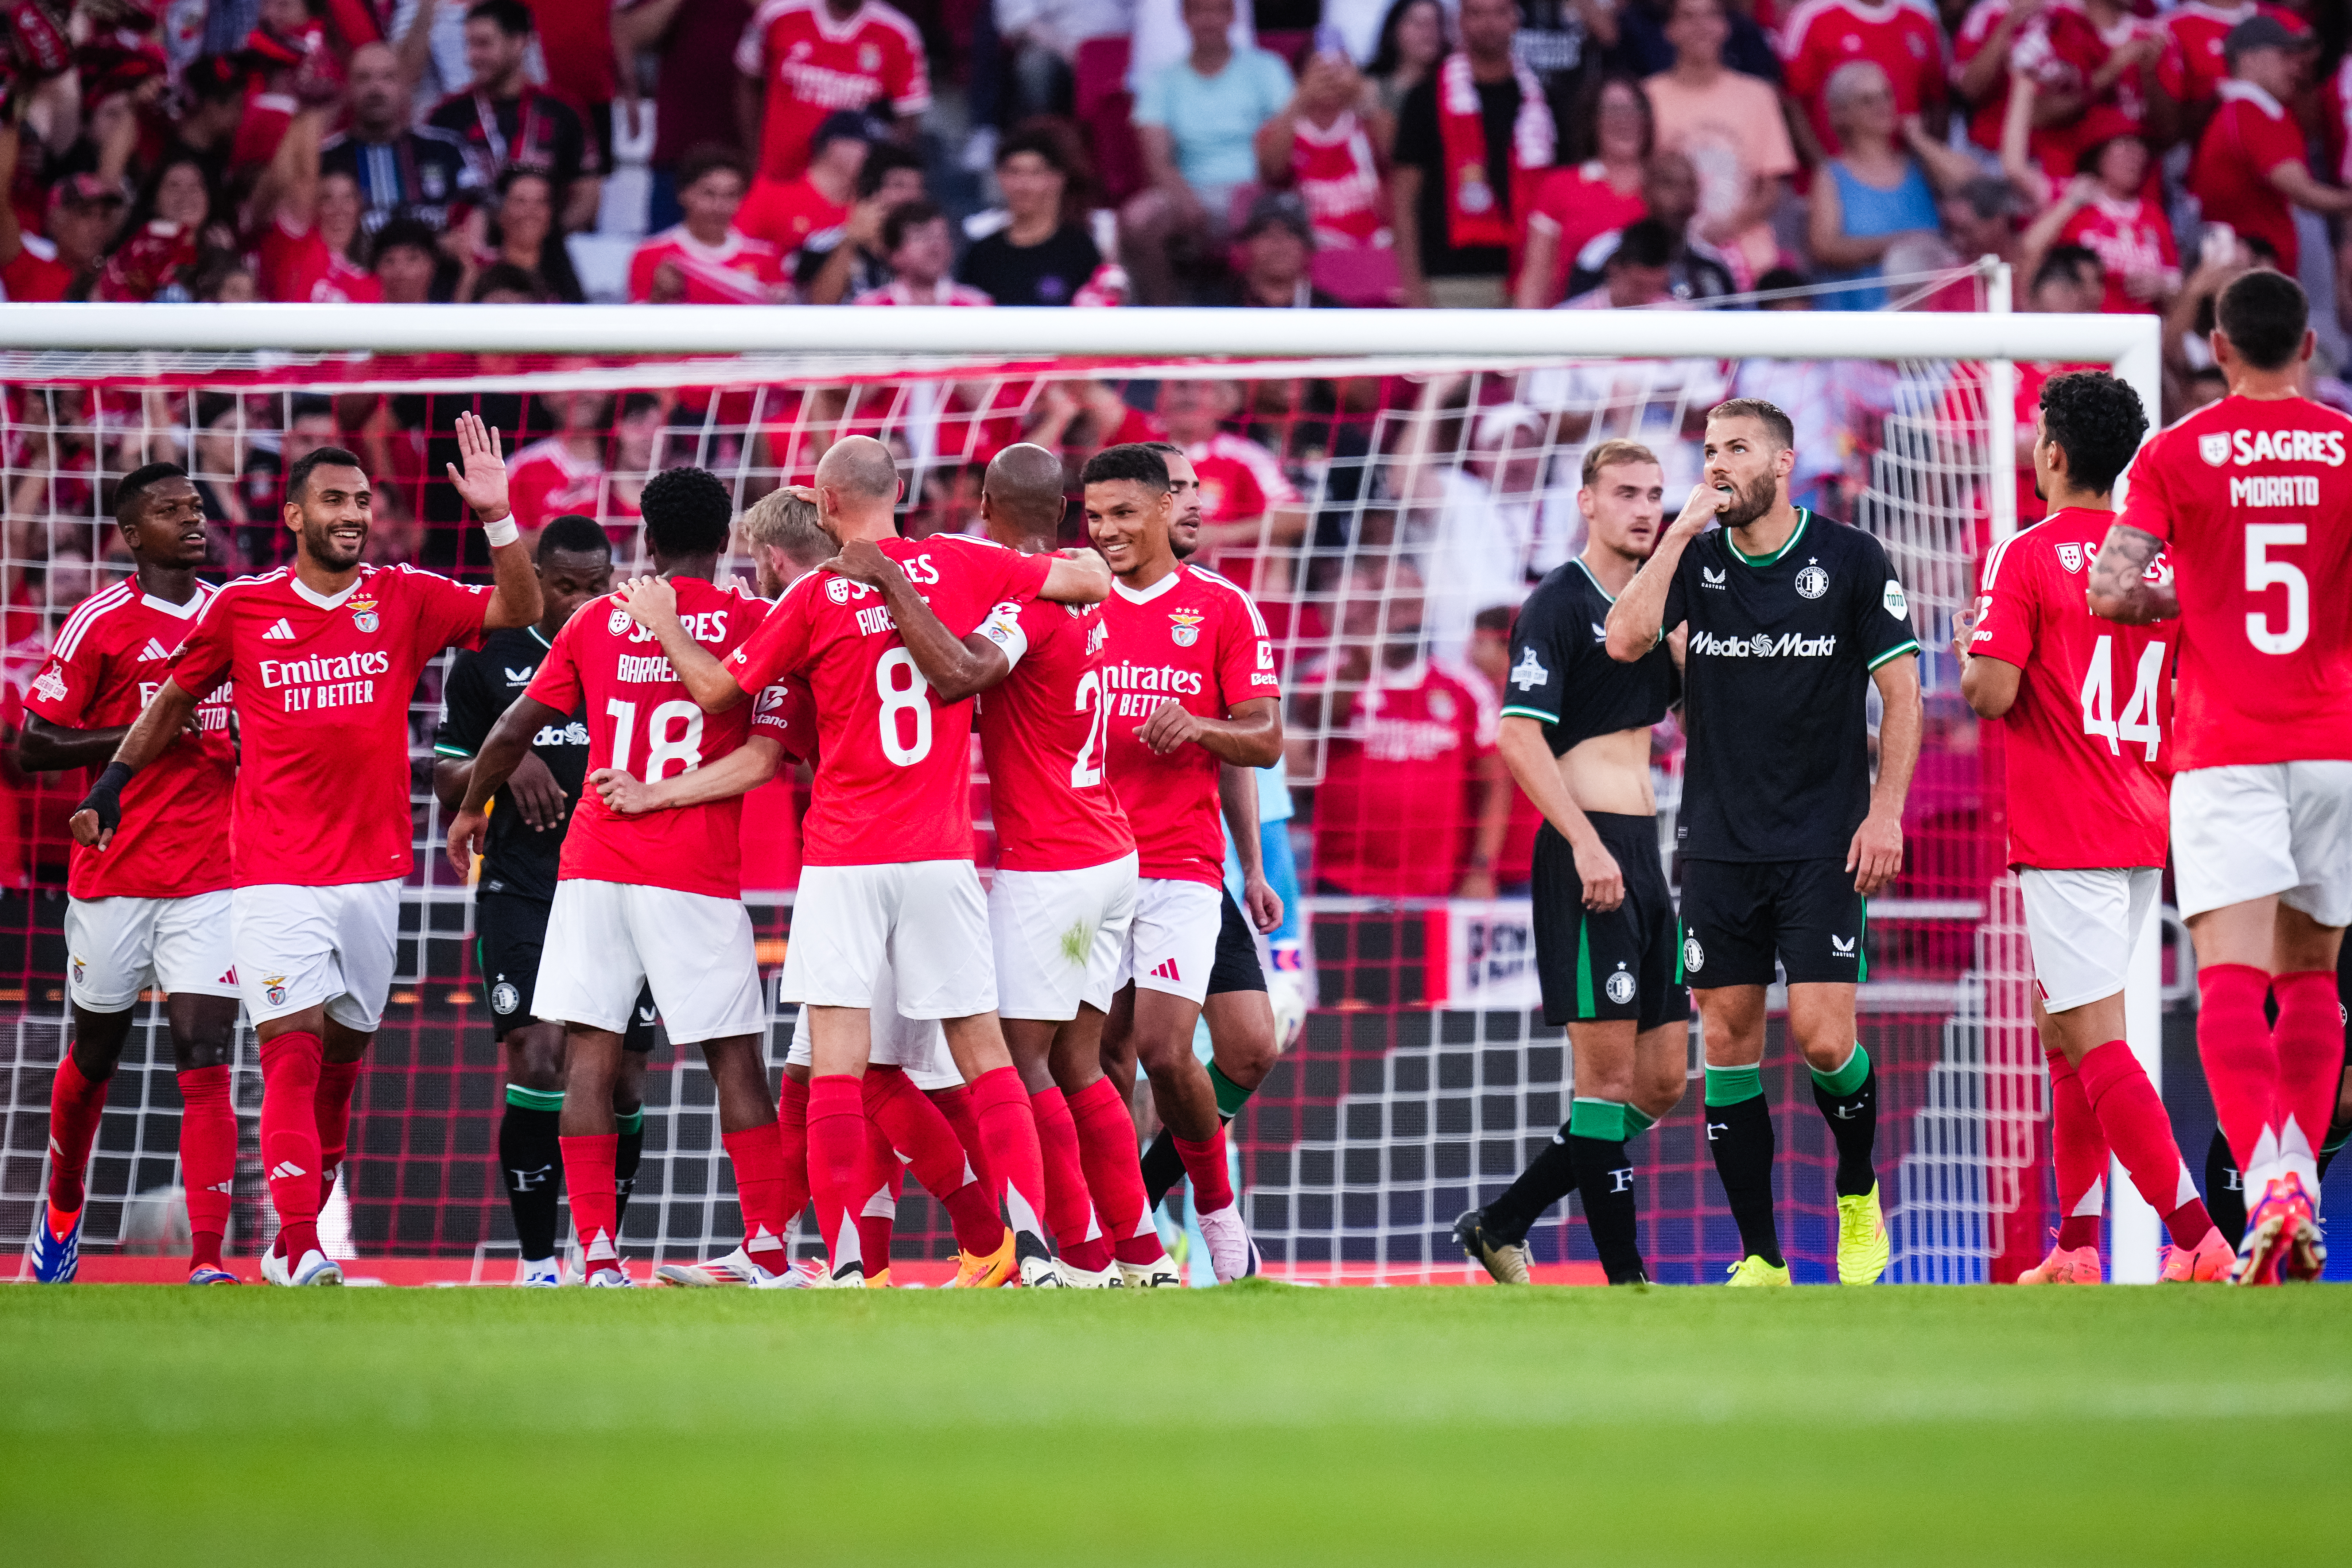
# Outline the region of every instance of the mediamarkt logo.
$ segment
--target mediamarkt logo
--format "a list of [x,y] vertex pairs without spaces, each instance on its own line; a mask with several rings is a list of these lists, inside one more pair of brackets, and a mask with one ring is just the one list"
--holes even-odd
[[1822,658],[1834,656],[1837,639],[1834,635],[1809,637],[1789,632],[1776,638],[1765,637],[1723,638],[1710,632],[1700,632],[1689,640],[1689,652],[1724,658]]

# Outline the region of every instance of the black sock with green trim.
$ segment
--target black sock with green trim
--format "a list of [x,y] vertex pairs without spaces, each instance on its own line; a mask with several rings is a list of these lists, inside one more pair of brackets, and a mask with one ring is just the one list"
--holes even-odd
[[1625,1106],[1616,1102],[1579,1098],[1573,1101],[1565,1148],[1574,1170],[1589,1228],[1604,1271],[1612,1284],[1635,1283],[1646,1279],[1638,1242],[1638,1214],[1633,1169],[1624,1145],[1628,1131]]
[[642,1105],[625,1112],[616,1112],[615,1119],[618,1136],[615,1157],[616,1237],[621,1222],[625,1218],[644,1147],[644,1110]]
[[[1183,1166],[1170,1131],[1164,1125],[1141,1157],[1140,1167],[1147,1192],[1147,1213],[1157,1208],[1169,1192],[1184,1180]],[[1255,1091],[1234,1084],[1213,1061],[1206,1068],[1216,1098],[1221,1126],[1228,1126]]]
[[1875,1075],[1867,1051],[1857,1041],[1848,1060],[1832,1074],[1811,1071],[1813,1099],[1829,1126],[1839,1153],[1833,1186],[1838,1196],[1856,1196],[1869,1193],[1876,1184],[1874,1159],[1875,1120]]
[[1517,1246],[1548,1209],[1578,1189],[1579,1173],[1568,1144],[1571,1125],[1564,1123],[1507,1189],[1482,1209],[1480,1223],[1493,1240]]
[[536,1090],[509,1083],[499,1133],[499,1162],[514,1220],[520,1251],[524,1259],[540,1260],[554,1256],[561,1169],[559,1126],[563,1095],[561,1090]]
[[1761,1087],[1759,1067],[1706,1068],[1705,1125],[1710,1151],[1746,1255],[1759,1256],[1774,1267],[1786,1267],[1778,1244],[1771,1187],[1776,1141],[1769,1108]]

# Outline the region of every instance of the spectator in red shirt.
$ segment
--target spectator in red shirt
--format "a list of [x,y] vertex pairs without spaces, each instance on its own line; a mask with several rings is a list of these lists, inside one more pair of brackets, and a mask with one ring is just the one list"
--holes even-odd
[[1394,125],[1373,89],[1342,50],[1318,48],[1307,59],[1290,102],[1257,130],[1255,142],[1261,184],[1274,190],[1295,190],[1303,201],[1319,243],[1339,247],[1387,247],[1392,238],[1387,216],[1385,148],[1393,143]]
[[828,116],[816,129],[803,173],[783,183],[757,178],[735,221],[739,231],[772,246],[789,259],[816,235],[840,227],[849,216],[851,204],[874,132],[866,119],[859,113],[845,110]]
[[782,258],[772,244],[742,235],[734,226],[748,183],[748,166],[731,148],[698,148],[678,166],[678,189],[684,221],[648,238],[631,258],[630,299],[640,302],[713,304],[772,302],[784,297]]
[[[1492,868],[1493,892],[1507,896],[1524,895],[1531,882],[1533,845],[1543,820],[1540,812],[1513,781],[1507,826]],[[1472,640],[1466,657],[1471,668],[1484,679],[1498,710],[1507,686],[1510,644],[1518,607],[1504,604],[1480,611],[1475,618]],[[1465,879],[1465,897],[1490,896],[1474,890],[1475,866]]]
[[[2149,166],[2148,145],[2129,123],[2116,117],[2106,127],[2113,133],[2086,146],[2079,172],[2030,226],[2020,244],[2023,270],[2032,275],[2049,247],[2064,242],[2083,246],[2099,256],[2105,280],[2101,310],[2112,313],[2158,313],[2181,284],[2180,266],[2170,226],[2162,206],[2144,195]],[[2100,126],[2099,110],[2085,122]],[[2034,171],[2018,169],[2012,177]]]
[[565,233],[593,227],[597,219],[603,183],[602,150],[576,109],[530,83],[526,71],[534,26],[530,9],[520,0],[480,0],[467,10],[465,26],[466,58],[474,79],[468,90],[447,97],[427,116],[430,123],[465,141],[486,184],[495,184],[511,169],[528,167],[542,171],[559,195],[561,227]]
[[554,183],[545,172],[532,166],[509,168],[499,182],[496,217],[478,210],[469,221],[475,236],[466,269],[468,276],[493,264],[506,264],[533,275],[541,296],[563,302],[581,303],[584,296],[556,220]]
[[788,275],[795,298],[806,304],[837,304],[887,284],[892,275],[887,258],[877,253],[883,223],[891,211],[907,203],[929,199],[922,158],[903,147],[886,142],[869,145],[856,184],[856,200],[848,217],[836,228],[814,231],[794,258]]
[[940,206],[920,199],[894,208],[884,220],[879,239],[894,275],[889,284],[858,296],[854,303],[863,306],[987,306],[993,303],[983,291],[954,282],[948,274],[954,257],[948,218]]
[[[123,218],[126,203],[121,191],[109,188],[94,175],[68,175],[49,192],[47,237],[23,235],[13,203],[0,200],[0,284],[12,302],[56,302],[71,297],[93,277],[100,258]],[[18,133],[12,128],[0,131],[0,179],[13,174]]]
[[323,115],[306,110],[290,127],[257,195],[257,209],[268,216],[260,242],[259,289],[264,298],[281,302],[378,302],[383,295],[375,279],[352,256],[361,226],[362,204],[357,181],[348,172],[319,173]]
[[2300,257],[2292,207],[2299,205],[2324,216],[2352,214],[2352,191],[2324,185],[2314,177],[2306,163],[2304,133],[2288,106],[2299,86],[2304,41],[2273,16],[2261,13],[2231,28],[2223,44],[2231,75],[2219,88],[2220,102],[2199,143],[2188,181],[2208,223],[2227,223],[2241,235],[2258,237],[2273,247],[2283,272],[2294,276]]
[[738,71],[738,111],[742,142],[759,148],[758,184],[791,181],[815,154],[815,132],[830,115],[844,111],[870,114],[892,123],[899,140],[908,140],[931,100],[923,43],[912,21],[880,0],[765,0],[743,33],[734,58]]
[[1591,153],[1577,165],[1548,171],[1525,217],[1513,303],[1519,309],[1546,309],[1561,301],[1577,256],[1589,242],[1643,216],[1649,208],[1644,191],[1644,168],[1654,149],[1654,121],[1649,100],[1636,80],[1615,76],[1602,78],[1580,102],[1570,130]]
[[1411,564],[1360,559],[1350,570],[1342,615],[1341,645],[1292,698],[1293,721],[1303,734],[1328,733],[1322,781],[1314,793],[1312,874],[1319,889],[1344,896],[1434,899],[1454,896],[1492,896],[1494,865],[1507,831],[1512,784],[1495,747],[1498,716],[1491,692],[1475,672],[1449,672],[1428,659],[1421,635],[1421,582]]
[[417,219],[403,217],[387,222],[374,237],[372,269],[386,303],[422,303],[430,301],[439,261],[437,235]]

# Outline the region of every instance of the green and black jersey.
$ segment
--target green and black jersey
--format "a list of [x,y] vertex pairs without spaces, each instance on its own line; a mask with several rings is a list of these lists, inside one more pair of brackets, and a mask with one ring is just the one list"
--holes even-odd
[[1747,557],[1735,547],[1730,530],[1713,529],[1687,547],[1670,586],[1662,627],[1687,626],[1684,724],[1689,742],[1677,837],[1685,858],[1755,862],[1843,858],[1868,809],[1870,787],[1866,705],[1873,670],[1919,649],[1904,592],[1879,542],[1867,532],[1802,510],[1789,542],[1769,557]]
[[[458,653],[445,685],[442,714],[435,736],[436,755],[462,761],[475,756],[503,713],[525,691],[551,645],[536,626],[488,632],[479,648]],[[513,806],[509,790],[503,784],[494,797],[479,886],[482,890],[552,901],[564,832],[531,830]],[[590,738],[583,716],[541,728],[530,745],[566,795],[566,815],[579,801],[587,769]]]
[[1605,622],[1613,601],[1581,560],[1572,559],[1551,571],[1528,597],[1515,625],[1501,713],[1539,720],[1553,756],[1559,756],[1593,736],[1648,727],[1662,720],[1677,698],[1678,678],[1670,651],[1662,645],[1632,664],[1618,663],[1607,652]]

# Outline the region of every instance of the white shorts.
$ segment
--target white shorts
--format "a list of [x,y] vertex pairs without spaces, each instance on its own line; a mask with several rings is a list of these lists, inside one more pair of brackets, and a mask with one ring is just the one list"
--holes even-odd
[[2036,976],[2046,1012],[2062,1013],[2124,991],[2131,955],[2161,892],[2162,871],[2156,868],[2047,869],[2021,867],[2019,874]]
[[2184,918],[2272,895],[2326,927],[2352,924],[2352,762],[2331,760],[2223,766],[2181,772],[2172,781],[2170,817],[2177,891]]
[[68,993],[73,1005],[93,1013],[118,1013],[130,1009],[151,984],[169,994],[187,994],[226,997],[240,996],[230,936],[231,891],[222,889],[173,900],[122,897],[68,900],[63,927],[68,952]]
[[1135,911],[1116,985],[1128,984],[1183,997],[1198,1005],[1205,1000],[1223,921],[1223,889],[1184,880],[1147,878],[1138,882]]
[[531,1005],[535,1017],[615,1033],[627,1031],[641,986],[650,984],[656,1005],[673,1042],[683,1045],[764,1032],[766,1021],[750,916],[741,901],[663,888],[586,879],[560,879],[551,907]]
[[236,888],[230,900],[231,946],[240,989],[250,1018],[257,1026],[323,1004],[328,1016],[353,1030],[371,1034],[379,1026],[395,966],[402,879],[394,879],[326,887],[273,884]]
[[[871,1012],[869,1064],[902,1068],[915,1086],[926,1093],[960,1087],[964,1081],[947,1047],[941,1025],[935,1019],[907,1019],[896,1012],[893,997],[894,976],[886,965],[878,973]],[[813,1040],[808,1006],[800,1007],[787,1058],[789,1066],[813,1067]]]
[[803,867],[778,997],[814,1006],[874,1007],[878,975],[890,973],[898,1015],[909,1019],[960,1018],[995,1010],[997,995],[985,899],[971,860],[945,859],[912,863]]
[[1117,984],[1137,906],[1137,857],[1131,852],[1118,860],[1082,869],[1048,871],[997,870],[988,895],[1002,1016],[1011,1018],[1058,1022],[1076,1018],[1081,1001],[1107,1013]]

